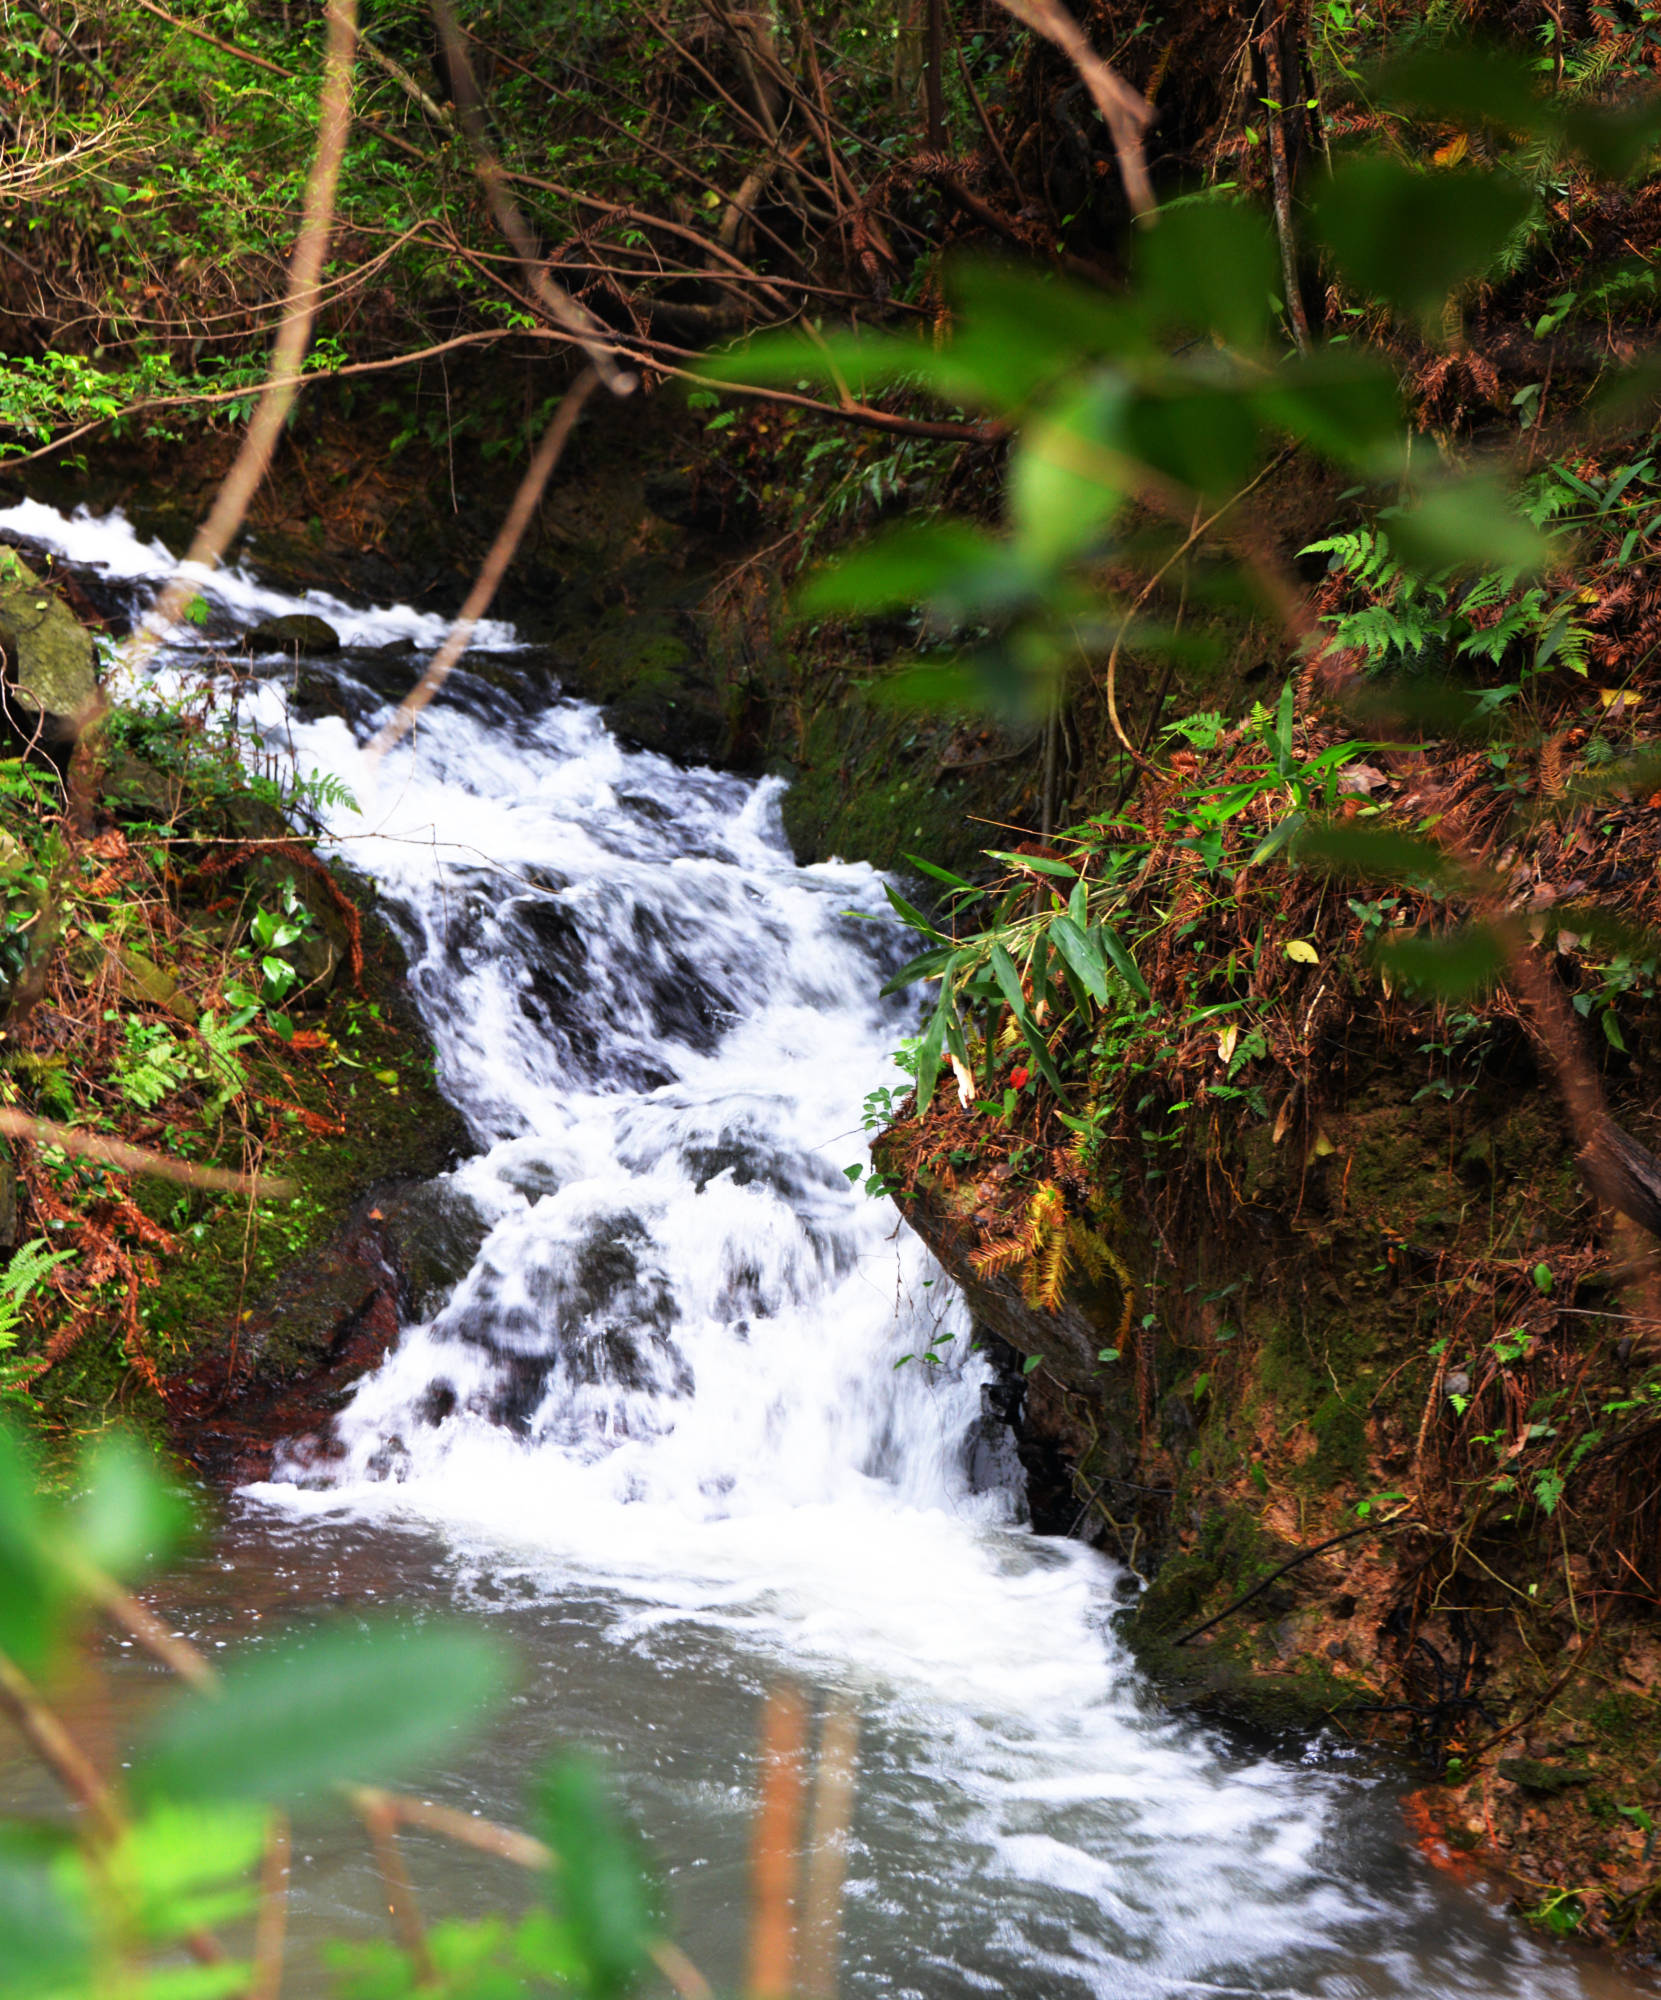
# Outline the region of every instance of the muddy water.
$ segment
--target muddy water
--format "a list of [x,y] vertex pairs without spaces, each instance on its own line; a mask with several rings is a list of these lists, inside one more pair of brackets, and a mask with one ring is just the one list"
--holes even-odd
[[[527,1772],[550,1746],[582,1740],[605,1748],[667,1876],[687,1947],[718,1982],[738,1976],[757,1703],[783,1677],[861,1716],[860,1780],[846,1914],[844,1989],[852,1994],[1173,1996],[1180,1994],[1567,1996],[1634,1990],[1506,1925],[1482,1894],[1432,1872],[1406,1841],[1391,1781],[1336,1750],[1276,1757],[1171,1720],[1146,1694],[1112,1633],[1127,1578],[1093,1552],[1028,1531],[1010,1449],[982,1407],[988,1377],[957,1299],[889,1207],[851,1186],[864,1093],[886,1082],[910,1010],[876,995],[898,953],[879,878],[861,865],[796,868],[778,827],[778,787],[680,767],[620,746],[590,707],[560,699],[503,627],[482,670],[459,675],[409,744],[373,767],[360,750],[410,671],[379,648],[435,635],[419,612],[280,598],[244,576],[210,584],[209,640],[294,608],[331,618],[348,650],[302,680],[273,659],[243,703],[250,735],[349,787],[357,806],[330,811],[336,847],[379,881],[406,939],[446,1090],[470,1122],[475,1150],[442,1191],[479,1237],[478,1254],[356,1393],[325,1453],[297,1443],[172,1595],[183,1626],[211,1647],[259,1640],[288,1620],[390,1603],[487,1619],[522,1655],[520,1690],[499,1722],[427,1781],[433,1797],[513,1819]],[[348,1828],[304,1828],[298,1882],[301,1933],[379,1927],[383,1896]],[[141,592],[166,561],[114,520],[67,522],[38,507],[14,523]],[[417,1839],[417,1868],[434,1908],[478,1912],[518,1893],[497,1864]],[[171,634],[152,693],[206,664],[202,634]],[[114,1676],[117,1717],[144,1699],[151,1672],[128,1658]]]

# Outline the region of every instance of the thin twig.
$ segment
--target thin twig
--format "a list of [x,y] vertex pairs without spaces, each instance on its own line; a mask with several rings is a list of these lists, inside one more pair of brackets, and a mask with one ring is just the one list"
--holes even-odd
[[443,42],[463,128],[473,152],[476,172],[500,231],[519,256],[527,280],[547,315],[581,343],[590,363],[612,394],[621,397],[633,393],[637,379],[617,367],[605,328],[584,306],[553,282],[530,229],[507,190],[507,177],[488,142],[480,94],[466,47],[448,0],[429,0]]
[[[184,561],[123,650],[121,664],[130,670],[141,664],[169,627],[177,624],[198,590],[192,571],[211,570],[221,561],[266,473],[298,390],[301,364],[310,338],[334,216],[336,191],[351,124],[351,84],[356,35],[356,0],[327,0],[328,26],[316,148],[308,178],[282,322],[273,345],[267,380],[236,458],[219,488],[209,515],[198,529]],[[81,730],[99,719],[96,713],[82,720]]]
[[807,1867],[801,1940],[800,1991],[805,2000],[834,2000],[837,1984],[837,1950],[848,1841],[854,1797],[859,1720],[851,1708],[839,1703],[828,1711],[822,1724]]
[[274,1809],[269,1824],[262,1872],[260,1897],[246,2000],[279,2000],[283,1968],[291,1858],[291,1831],[287,1813]]
[[508,512],[462,608],[444,642],[422,676],[369,745],[367,755],[375,762],[400,741],[425,706],[434,698],[471,641],[478,620],[484,615],[511,561],[589,395],[600,384],[599,372],[590,366],[567,391],[522,480]]
[[389,1916],[397,1941],[414,1965],[417,1986],[436,1985],[438,1978],[414,1890],[397,1838],[398,1815],[371,1793],[355,1800],[370,1837],[387,1902]]
[[1332,1537],[1300,1553],[1271,1572],[1212,1618],[1184,1633],[1170,1643],[1174,1647],[1183,1646],[1213,1629],[1254,1599],[1282,1576],[1328,1550],[1364,1535],[1400,1525],[1414,1525],[1399,1515],[1393,1515],[1375,1522],[1370,1522]]
[[293,81],[295,73],[260,55],[220,38],[201,27],[170,14],[153,0],[136,0],[136,4],[173,28],[213,46],[239,60],[286,80]]
[[1058,0],[999,0],[1000,5],[1028,28],[1053,43],[1072,62],[1110,130],[1128,200],[1139,220],[1150,220],[1156,206],[1142,146],[1142,134],[1155,114],[1145,98],[1128,84],[1093,49],[1081,28]]
[[10,1658],[0,1652],[0,1708],[7,1712],[37,1758],[50,1769],[68,1795],[82,1807],[101,1839],[112,1843],[124,1830],[124,1820],[109,1789],[73,1738]]
[[762,1722],[762,1789],[757,1811],[752,1851],[753,1898],[748,1991],[751,2000],[787,2000],[793,1989],[794,1945],[794,1905],[797,1870],[797,1852],[803,1795],[802,1759],[805,1731],[805,1705],[794,1689],[779,1688],[768,1699]]

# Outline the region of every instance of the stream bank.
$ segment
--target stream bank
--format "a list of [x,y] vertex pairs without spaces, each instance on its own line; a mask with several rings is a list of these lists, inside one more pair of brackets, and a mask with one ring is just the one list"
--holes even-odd
[[[1149,1580],[1124,1629],[1156,1684],[1197,1713],[1295,1735],[1330,1729],[1406,1747],[1430,1780],[1416,1808],[1429,1851],[1502,1870],[1543,1924],[1645,1944],[1655,1728],[1648,1628],[1585,1615],[1613,1589],[1595,1550],[1555,1545],[1571,1509],[1502,1520],[1483,1508],[1450,1606],[1447,1527],[1407,1500],[1460,1507],[1501,1413],[1525,1414],[1573,1368],[1585,1397],[1619,1402],[1648,1380],[1616,1316],[1630,1309],[1572,1165],[1572,1146],[1526,1036],[1499,1015],[1426,1016],[1367,985],[1366,924],[1339,899],[1316,937],[1320,965],[1259,996],[1301,1036],[1301,1066],[1238,1071],[1208,1043],[1211,1078],[1262,1092],[1262,1113],[1222,1097],[1180,1141],[1079,1155],[1050,1127],[1047,1170],[948,1107],[878,1147],[912,1219],[987,1326],[1015,1351],[993,1409],[1016,1410],[1038,1526],[1085,1534]],[[783,811],[799,860],[848,852],[902,867],[911,852],[960,868],[1038,819],[1034,740],[888,712],[861,692],[879,634],[831,665],[777,623],[777,602],[744,579],[749,546],[719,521],[675,523],[687,484],[652,485],[650,437],[634,460],[608,435],[604,493],[547,529],[509,603],[546,640],[551,686],[597,698],[626,743],[793,778]],[[295,1105],[339,1129],[265,1137],[275,1160],[326,1191],[315,1212],[257,1216],[256,1262],[242,1278],[244,1218],[229,1205],[210,1222],[211,1261],[193,1256],[149,1295],[164,1380],[200,1460],[221,1479],[261,1475],[273,1437],[314,1429],[338,1408],[420,1293],[454,1278],[477,1247],[463,1229],[446,1271],[411,1271],[407,1247],[431,1235],[384,1183],[437,1171],[461,1142],[419,1030],[396,1012],[402,974],[392,939],[366,922],[368,994],[332,996],[309,1044],[282,1052]],[[1113,1255],[1050,1311],[970,1262],[992,1223],[1047,1178]],[[144,1398],[143,1378],[112,1321],[58,1366],[63,1423],[99,1421],[115,1395]],[[1625,1063],[1610,1061],[1619,1115],[1645,1134],[1653,1028],[1646,994],[1624,1000]],[[342,1111],[334,1049],[356,1058],[353,1023],[392,1084]],[[332,579],[364,588],[377,550],[342,518],[328,530]],[[291,668],[301,714],[338,713],[338,687],[326,660]],[[283,1345],[297,1299],[288,1270],[321,1300],[309,1359]],[[297,502],[279,478],[253,541],[262,564]],[[353,667],[399,693],[416,662],[397,652]],[[1075,781],[1081,793],[1103,778],[1086,711]],[[482,691],[521,672],[509,659],[472,661]],[[466,585],[459,557],[425,595],[440,606]],[[227,839],[215,821],[185,817],[168,837]],[[632,579],[618,595],[590,582],[611,566]],[[1606,1453],[1589,1474],[1642,1480]],[[1467,1776],[1456,1763],[1514,1724]],[[1250,647],[1232,701],[1250,707]],[[302,579],[310,534],[284,557]],[[431,503],[428,547],[442,542],[442,509]],[[141,480],[122,490],[143,521]],[[223,1396],[234,1353],[239,1394]]]

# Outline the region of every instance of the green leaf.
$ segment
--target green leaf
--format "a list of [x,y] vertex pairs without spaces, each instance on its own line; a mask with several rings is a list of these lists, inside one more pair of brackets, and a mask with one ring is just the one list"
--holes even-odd
[[1505,955],[1502,943],[1491,927],[1474,925],[1438,935],[1415,933],[1384,941],[1379,950],[1379,962],[1393,974],[1423,990],[1442,998],[1460,997],[1491,985],[1503,970]]
[[1255,348],[1266,339],[1273,321],[1270,300],[1280,283],[1274,246],[1262,217],[1233,201],[1189,201],[1158,216],[1155,226],[1140,234],[1136,245],[1143,305],[1154,325],[1164,332],[1214,333],[1233,346]]
[[916,607],[928,607],[944,625],[1000,616],[1024,603],[1032,594],[1035,578],[1018,551],[963,522],[937,521],[906,525],[859,548],[832,567],[815,573],[797,597],[804,614],[873,616]]
[[1250,379],[1237,385],[1175,386],[1141,392],[1126,403],[1119,419],[1124,449],[1142,463],[1193,492],[1216,500],[1245,485],[1261,459],[1261,385]]
[[246,1798],[279,1803],[311,1795],[339,1783],[388,1781],[416,1768],[446,1747],[502,1689],[506,1678],[502,1652],[481,1634],[438,1624],[409,1628],[383,1624],[368,1631],[335,1628],[240,1657],[227,1671],[221,1696],[191,1695],[173,1702],[149,1732],[133,1774],[137,1794],[183,1801]]
[[917,855],[907,852],[903,856],[906,862],[927,876],[951,887],[967,891],[974,897],[980,897],[984,891],[946,869]]
[[107,1863],[139,1933],[152,1944],[165,1944],[192,1933],[234,1921],[252,1908],[257,1896],[250,1872],[260,1857],[265,1841],[266,1810],[258,1805],[159,1806],[126,1830]]
[[1015,542],[1026,564],[1037,573],[1052,570],[1089,547],[1129,496],[1135,469],[1123,454],[1123,419],[1130,392],[1123,376],[1103,370],[1044,409],[1023,430],[1012,452],[1005,488]]
[[1074,920],[1065,916],[1057,916],[1050,924],[1049,935],[1061,957],[1082,983],[1099,1006],[1105,1006],[1108,998],[1105,964],[1099,952]]
[[974,386],[966,399],[978,406],[1014,412],[1087,362],[1150,353],[1152,348],[1141,316],[1112,296],[1031,269],[987,260],[966,260],[947,271],[947,291],[957,315],[957,327],[946,347],[961,387]]
[[999,989],[1019,1023],[1027,1018],[1027,1005],[1019,973],[1007,951],[1002,945],[995,942],[989,947],[988,962]]
[[76,1552],[97,1568],[119,1579],[130,1579],[167,1560],[186,1541],[194,1521],[185,1497],[167,1481],[153,1453],[125,1433],[111,1433],[94,1445],[87,1464],[88,1485],[69,1512],[69,1524]]
[[1393,547],[1424,576],[1453,568],[1500,569],[1520,574],[1538,571],[1551,553],[1551,538],[1521,515],[1500,486],[1493,481],[1479,475],[1439,483],[1427,491],[1416,507],[1392,515],[1390,529]]
[[986,851],[990,858],[1000,860],[1015,868],[1054,877],[1073,885],[1078,881],[1075,870],[1070,864],[1045,856],[1017,853],[1010,851],[990,849]]
[[1097,926],[1093,936],[1098,939],[1106,955],[1129,987],[1145,1003],[1151,1003],[1151,993],[1131,954],[1112,926],[1104,922]]
[[1465,284],[1485,274],[1534,205],[1528,188],[1502,174],[1466,167],[1422,171],[1382,154],[1348,159],[1333,172],[1313,203],[1316,232],[1352,284],[1433,326],[1448,298]]
[[1597,174],[1620,179],[1635,171],[1658,140],[1657,107],[1653,100],[1609,108],[1558,94],[1542,94],[1527,60],[1470,44],[1442,43],[1389,64],[1374,81],[1375,102],[1437,119],[1563,142],[1582,155]]
[[1319,862],[1336,874],[1371,879],[1432,884],[1447,881],[1452,868],[1446,851],[1428,841],[1390,829],[1331,823],[1306,828],[1298,843],[1298,859]]
[[1283,362],[1258,392],[1258,405],[1265,421],[1279,427],[1339,463],[1365,470],[1382,470],[1399,462],[1404,413],[1400,383],[1394,370],[1379,357],[1356,350],[1328,348]]
[[61,1565],[54,1561],[44,1507],[39,1497],[40,1481],[32,1456],[9,1428],[0,1424],[0,1651],[9,1655],[28,1673],[45,1665],[57,1635],[58,1622],[70,1599],[69,1581]]
[[557,1861],[549,1887],[582,1968],[582,1990],[597,2000],[609,2000],[636,1987],[647,1969],[649,1946],[658,1929],[657,1913],[636,1842],[608,1805],[596,1767],[586,1758],[571,1756],[560,1760],[544,1777],[537,1791],[542,1833]]
[[1248,866],[1256,866],[1270,858],[1291,840],[1304,824],[1304,815],[1297,811],[1284,816],[1255,847],[1249,858]]
[[950,946],[942,946],[911,959],[886,980],[880,991],[880,997],[887,997],[920,980],[935,977],[953,957]]
[[1386,64],[1373,79],[1372,91],[1377,104],[1464,126],[1484,125],[1511,133],[1534,134],[1548,129],[1553,118],[1551,107],[1539,92],[1535,73],[1525,58],[1460,42],[1443,41],[1434,46],[1424,46]]
[[251,1976],[251,1966],[246,1962],[225,1961],[211,1964],[166,1968],[149,1972],[142,1988],[143,2000],[230,2000],[247,1992]]
[[884,883],[885,895],[890,904],[907,925],[927,936],[943,944],[947,942],[934,925],[890,884]]
[[942,980],[942,988],[938,1001],[918,1046],[916,1066],[916,1099],[919,1116],[928,1110],[942,1063],[947,1020],[952,1004],[950,971]]
[[1031,1375],[1042,1365],[1043,1359],[1042,1355],[1029,1355],[1024,1358],[1022,1365],[1022,1371],[1024,1375]]
[[0,1983],[8,2000],[34,2000],[75,1990],[90,1972],[91,1937],[84,1905],[66,1896],[51,1865],[49,1852],[40,1844],[19,1836],[15,1829],[0,1829]]

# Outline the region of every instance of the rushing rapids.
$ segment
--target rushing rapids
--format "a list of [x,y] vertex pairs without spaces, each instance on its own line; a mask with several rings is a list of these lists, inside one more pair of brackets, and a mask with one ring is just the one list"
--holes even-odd
[[[1127,1580],[1100,1556],[1024,1528],[1013,1451],[982,1405],[989,1376],[957,1302],[887,1203],[850,1184],[865,1093],[887,1081],[911,1010],[876,998],[892,941],[880,878],[862,864],[796,867],[778,826],[778,789],[629,752],[497,625],[405,744],[371,767],[361,749],[417,667],[389,645],[434,643],[440,622],[422,613],[279,595],[235,573],[202,580],[213,615],[204,631],[170,634],[157,672],[177,676],[262,617],[309,610],[336,625],[347,649],[298,680],[274,657],[241,696],[248,729],[355,794],[328,822],[333,849],[376,880],[409,945],[415,991],[477,1148],[447,1189],[483,1237],[471,1270],[359,1388],[328,1440],[297,1441],[236,1532],[321,1563],[383,1528],[439,1535],[447,1553],[432,1589],[526,1632],[553,1729],[573,1710],[617,1742],[626,1785],[659,1727],[708,1753],[710,1826],[726,1821],[755,1706],[722,1690],[785,1673],[853,1700],[866,1724],[847,1913],[847,1986],[866,1994],[1573,1994],[1587,1981],[1420,1864],[1398,1828],[1390,1787],[1332,1753],[1300,1763],[1242,1752],[1157,1711],[1116,1646],[1111,1615]],[[0,521],[140,592],[167,564],[117,517],[71,520],[28,504]],[[743,1930],[742,1895],[730,1869],[707,1882],[684,1828],[672,1869],[676,1892],[716,1954]]]

